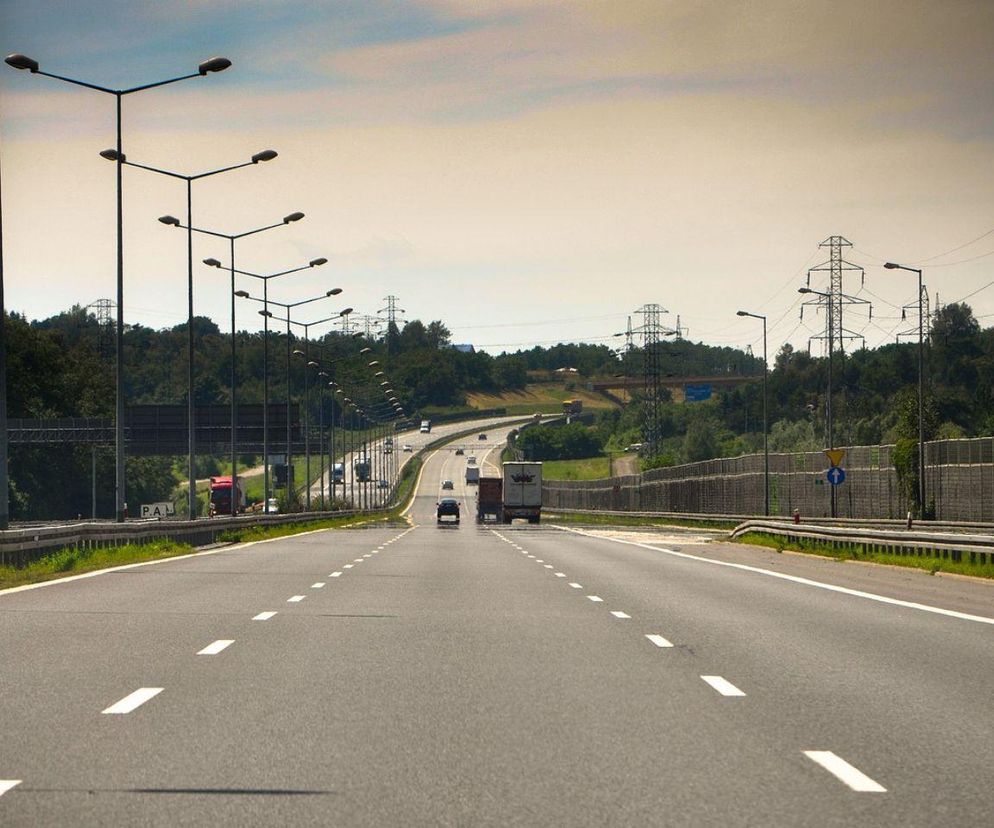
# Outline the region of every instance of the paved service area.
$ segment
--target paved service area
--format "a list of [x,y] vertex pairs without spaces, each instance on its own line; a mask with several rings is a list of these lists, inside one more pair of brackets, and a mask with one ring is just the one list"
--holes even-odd
[[[472,522],[473,488],[464,484],[466,457],[442,448],[427,460],[408,520],[392,525],[373,523],[234,547],[0,595],[1,689],[5,703],[0,711],[0,825],[146,825],[980,825],[990,821],[994,725],[990,702],[994,660],[994,590],[991,585],[808,558],[718,542],[700,543],[703,532],[652,534],[550,525],[477,526]],[[460,526],[435,526],[435,503],[447,478],[466,515]],[[478,462],[496,461],[497,430],[476,451]]]

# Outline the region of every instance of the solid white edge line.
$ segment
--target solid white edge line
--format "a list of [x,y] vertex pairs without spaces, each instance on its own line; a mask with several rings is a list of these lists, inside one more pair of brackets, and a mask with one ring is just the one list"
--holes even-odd
[[162,692],[164,688],[159,688],[148,687],[144,688],[140,688],[102,711],[102,714],[127,714]]
[[622,611],[611,611],[611,614],[615,617],[619,619],[629,619],[632,617],[626,613]]
[[217,640],[209,645],[198,651],[197,655],[216,655],[234,643],[234,640]]
[[729,697],[745,697],[746,694],[721,676],[711,675],[701,675],[701,679],[703,680],[722,696]]
[[300,602],[305,599],[305,595],[295,595],[286,600],[289,602]]
[[677,557],[700,562],[759,574],[799,584],[891,605],[914,609],[948,617],[994,625],[994,617],[985,617],[903,600],[813,580],[806,578],[768,570],[750,565],[711,559],[633,541],[594,535],[584,531],[570,527],[549,524],[552,528],[582,535],[594,539],[634,546]]
[[886,788],[881,785],[831,751],[822,751],[804,750],[804,755],[825,769],[853,790],[859,792],[886,792]]
[[265,621],[270,619],[278,613],[275,611],[263,611],[258,614],[251,619],[257,621]]
[[662,636],[657,634],[646,634],[645,637],[656,646],[662,648],[669,648],[674,646],[671,642]]
[[19,784],[21,784],[22,780],[0,780],[0,796],[2,796],[7,792]]

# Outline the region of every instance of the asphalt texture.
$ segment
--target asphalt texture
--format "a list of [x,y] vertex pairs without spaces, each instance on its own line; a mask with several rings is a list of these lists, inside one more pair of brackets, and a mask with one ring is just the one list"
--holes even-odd
[[[994,760],[994,623],[994,586],[874,567],[854,566],[714,542],[695,534],[585,530],[549,525],[478,526],[472,521],[473,490],[464,484],[466,457],[441,449],[426,462],[408,522],[376,522],[242,546],[0,595],[0,825],[853,825],[987,825],[994,809],[990,772]],[[443,494],[464,502],[460,526],[436,526],[434,508]],[[502,431],[464,449],[487,469]],[[131,712],[103,713],[142,688],[149,688]]]

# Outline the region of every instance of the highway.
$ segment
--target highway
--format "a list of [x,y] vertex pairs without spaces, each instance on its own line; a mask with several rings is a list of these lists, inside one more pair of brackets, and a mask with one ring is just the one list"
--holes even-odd
[[[470,518],[474,494],[464,484],[466,458],[444,448],[429,456],[408,518],[237,546],[1,594],[0,825],[784,825],[989,825],[994,757],[994,585],[895,569],[838,563],[721,543],[700,532],[542,526],[476,526]],[[435,526],[434,506],[449,478],[465,512],[460,526]],[[493,463],[502,431],[489,430],[487,442],[460,441],[481,462]]]

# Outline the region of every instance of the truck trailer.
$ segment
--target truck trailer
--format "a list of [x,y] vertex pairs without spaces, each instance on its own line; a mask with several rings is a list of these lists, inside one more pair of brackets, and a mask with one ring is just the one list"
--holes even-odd
[[502,523],[510,524],[514,518],[525,518],[530,523],[540,523],[542,497],[542,464],[538,462],[503,462],[503,486]]
[[465,483],[468,485],[474,485],[479,483],[480,477],[480,470],[478,466],[472,465],[467,465],[465,475]]
[[487,520],[492,520],[498,523],[502,521],[502,509],[503,505],[502,496],[503,482],[501,477],[480,477],[478,481],[477,502],[477,522],[481,523]]

